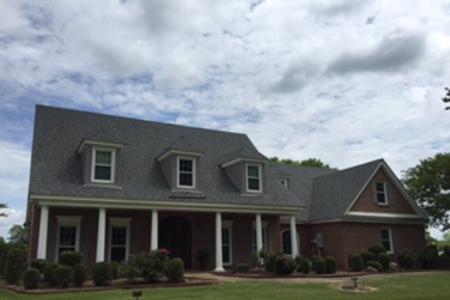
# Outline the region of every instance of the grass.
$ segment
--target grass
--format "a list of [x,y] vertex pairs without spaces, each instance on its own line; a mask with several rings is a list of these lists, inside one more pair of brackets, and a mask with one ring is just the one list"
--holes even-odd
[[[254,300],[275,299],[279,300],[302,299],[350,299],[354,300],[361,299],[406,299],[410,300],[427,299],[450,299],[450,273],[445,274],[402,276],[392,278],[363,280],[363,284],[378,288],[376,292],[359,294],[340,291],[334,286],[327,284],[294,284],[253,282],[239,283],[229,283],[203,287],[144,289],[142,300],[177,300],[182,299],[205,300],[233,300],[237,299]],[[30,299],[47,300],[84,300],[88,299],[103,300],[117,300],[132,299],[130,290],[118,290],[95,292],[72,293],[43,295],[28,295],[14,294],[0,289],[0,300],[26,300]]]

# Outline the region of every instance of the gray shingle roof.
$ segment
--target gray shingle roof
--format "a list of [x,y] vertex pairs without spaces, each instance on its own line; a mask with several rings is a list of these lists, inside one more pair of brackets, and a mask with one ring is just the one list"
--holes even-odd
[[[276,179],[277,174],[269,169],[266,174],[267,184],[264,195],[254,196],[241,195],[220,166],[226,157],[244,151],[247,156],[258,157],[262,156],[245,134],[234,133],[167,124],[44,106],[37,106],[36,112],[30,183],[30,195],[70,196],[75,197],[101,197],[121,199],[171,201],[184,201],[233,204],[251,204],[269,206],[299,206],[304,204],[299,195],[290,190],[286,190]],[[83,139],[125,144],[121,150],[118,171],[122,175],[121,189],[90,186],[83,185],[81,158],[75,151]],[[189,193],[175,193],[171,191],[155,159],[168,149],[184,147],[204,153],[200,158],[199,181],[201,192],[197,197],[191,197]]]

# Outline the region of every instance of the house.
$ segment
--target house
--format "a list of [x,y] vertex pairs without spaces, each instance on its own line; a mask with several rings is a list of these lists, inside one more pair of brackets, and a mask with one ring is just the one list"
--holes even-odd
[[408,194],[384,160],[377,160],[340,171],[327,169],[299,167],[272,163],[260,153],[245,134],[195,128],[37,105],[36,109],[27,217],[30,228],[30,259],[36,258],[56,261],[62,251],[75,250],[83,252],[87,264],[103,261],[123,261],[133,254],[166,247],[174,256],[182,257],[188,269],[199,269],[197,257],[200,250],[206,250],[210,255],[209,268],[220,271],[237,263],[248,263],[256,250],[282,251],[289,255],[330,255],[336,257],[341,268],[345,268],[348,255],[363,251],[370,246],[380,244],[395,254],[406,250],[419,251],[425,247],[425,225],[428,219]]

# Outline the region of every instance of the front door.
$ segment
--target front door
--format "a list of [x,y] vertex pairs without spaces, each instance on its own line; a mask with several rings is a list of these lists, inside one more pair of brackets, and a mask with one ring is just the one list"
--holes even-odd
[[184,262],[185,268],[188,269],[191,267],[191,225],[189,221],[184,218],[180,217],[168,217],[163,219],[159,225],[159,247],[167,249],[170,253],[170,257],[177,257],[181,258]]

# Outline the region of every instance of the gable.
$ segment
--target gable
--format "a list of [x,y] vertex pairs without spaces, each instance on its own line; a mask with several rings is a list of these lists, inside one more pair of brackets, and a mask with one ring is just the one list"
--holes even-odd
[[[416,214],[415,210],[410,205],[407,200],[394,183],[383,168],[379,168],[373,177],[351,207],[349,211],[358,212],[366,212],[387,213]],[[382,181],[386,183],[388,205],[377,205],[375,198],[375,182]]]

